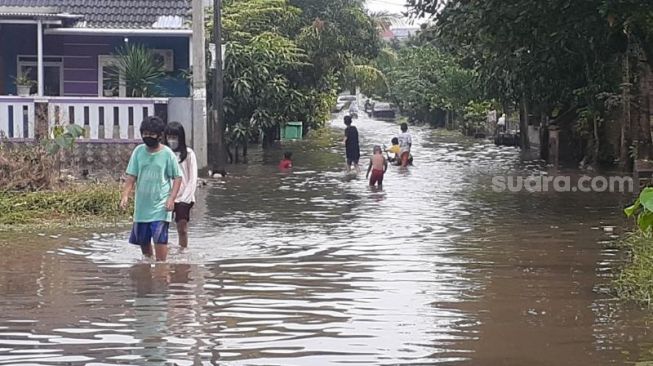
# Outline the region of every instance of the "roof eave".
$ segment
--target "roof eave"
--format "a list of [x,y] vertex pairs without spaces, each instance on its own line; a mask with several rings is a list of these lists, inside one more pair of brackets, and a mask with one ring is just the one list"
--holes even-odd
[[174,36],[187,37],[192,35],[192,29],[141,29],[119,28],[50,28],[43,31],[45,34],[54,35],[83,35],[106,36],[139,36],[137,35],[146,36]]

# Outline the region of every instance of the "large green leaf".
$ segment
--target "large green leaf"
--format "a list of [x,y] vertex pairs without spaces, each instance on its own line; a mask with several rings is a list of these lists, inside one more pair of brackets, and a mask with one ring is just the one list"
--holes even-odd
[[624,209],[624,212],[627,217],[632,217],[638,210],[642,206],[640,202],[640,201],[639,197],[634,203],[634,204]]
[[60,147],[58,144],[50,142],[51,143],[46,144],[45,148],[46,148],[47,153],[51,156],[53,156],[59,152],[60,148]]
[[641,231],[647,233],[650,231],[653,226],[653,212],[647,211],[646,211],[641,214],[638,217],[637,223]]
[[639,197],[639,200],[641,204],[645,209],[649,211],[653,211],[653,187],[647,187],[642,190]]
[[75,139],[76,139],[84,135],[85,129],[80,126],[75,124],[71,124],[67,126],[67,133],[68,133]]

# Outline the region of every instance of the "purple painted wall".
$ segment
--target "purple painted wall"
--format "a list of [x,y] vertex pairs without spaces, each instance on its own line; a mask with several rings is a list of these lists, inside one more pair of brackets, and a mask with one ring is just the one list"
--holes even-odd
[[98,56],[113,54],[115,47],[111,44],[115,41],[107,37],[65,36],[63,42],[64,68],[64,95],[69,96],[98,96]]
[[[116,49],[124,44],[124,37],[108,36],[59,36],[45,35],[44,40],[44,56],[63,56],[63,95],[79,97],[83,96],[98,97],[98,65],[99,55],[111,55]],[[36,55],[36,27],[31,25],[4,25],[0,31],[4,34],[0,39],[0,55],[4,66],[3,77],[5,81],[4,90],[0,90],[0,94],[15,94],[16,90],[13,81],[17,68],[17,55]],[[187,97],[189,93],[188,82],[181,77],[180,71],[189,68],[189,40],[185,37],[129,37],[129,43],[139,43],[151,48],[166,49],[172,49],[174,53],[174,63],[175,71],[168,74],[166,79],[162,81],[160,86],[166,96],[179,97]]]

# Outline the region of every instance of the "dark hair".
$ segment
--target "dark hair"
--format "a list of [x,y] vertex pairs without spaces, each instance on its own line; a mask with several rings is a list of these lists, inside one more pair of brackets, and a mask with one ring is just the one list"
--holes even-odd
[[284,152],[284,159],[286,159],[290,160],[292,157],[292,152],[288,151],[286,152]]
[[407,123],[402,123],[400,126],[402,132],[406,132],[408,130],[408,126]]
[[165,144],[168,145],[167,136],[176,136],[178,139],[178,148],[177,150],[180,154],[180,158],[179,163],[183,162],[187,157],[188,152],[187,151],[186,139],[185,132],[184,128],[182,124],[178,122],[169,122],[165,127]]
[[391,141],[393,145],[395,145],[399,144],[399,141],[397,137],[393,137]]
[[140,133],[142,134],[146,132],[154,133],[160,136],[163,134],[166,124],[162,120],[162,119],[156,116],[148,116],[141,122],[140,129]]
[[352,117],[348,115],[344,117],[344,122],[347,126],[351,125],[352,121]]

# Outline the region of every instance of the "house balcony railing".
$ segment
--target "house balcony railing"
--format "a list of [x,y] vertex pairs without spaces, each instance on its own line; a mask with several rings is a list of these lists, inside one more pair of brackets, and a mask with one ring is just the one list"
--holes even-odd
[[77,124],[85,129],[84,140],[140,140],[139,126],[144,117],[152,115],[158,115],[166,119],[168,99],[164,98],[101,98],[83,97],[79,98],[71,97],[30,97],[0,96],[0,134],[7,138],[16,140],[25,139],[30,139],[50,133],[55,125]]

